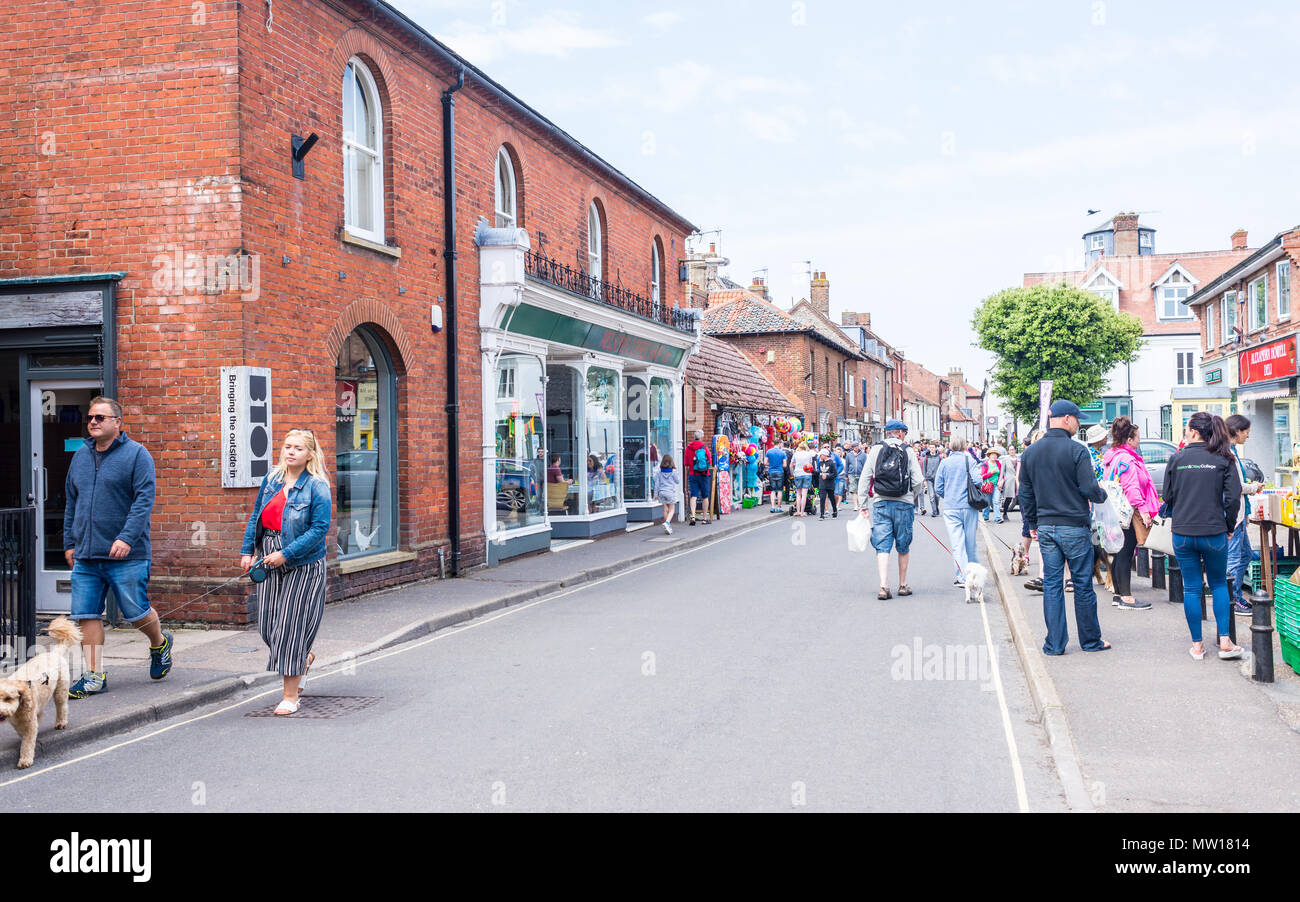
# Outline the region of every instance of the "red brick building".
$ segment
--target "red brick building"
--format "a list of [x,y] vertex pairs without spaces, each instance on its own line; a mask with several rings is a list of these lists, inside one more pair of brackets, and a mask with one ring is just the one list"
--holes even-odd
[[819,434],[840,432],[843,439],[856,437],[841,431],[846,424],[863,421],[863,412],[858,391],[857,363],[862,356],[853,342],[823,313],[816,279],[812,301],[800,301],[791,312],[783,311],[751,291],[731,290],[710,292],[701,325],[706,334],[722,338],[745,354],[763,374],[799,406],[805,430]]
[[[124,401],[126,432],[149,447],[157,461],[158,498],[153,517],[153,593],[160,612],[232,575],[258,475],[278,460],[278,440],[289,427],[310,427],[319,438],[337,495],[330,558],[330,597],[340,598],[545,547],[551,535],[596,534],[648,514],[649,449],[680,443],[681,376],[697,335],[675,267],[693,225],[380,0],[277,0],[273,5],[232,0],[109,0],[91,5],[39,0],[0,8],[9,85],[0,102],[8,127],[0,138],[0,391],[10,443],[6,504],[37,494],[47,555],[40,608],[67,609],[66,572],[59,573],[62,479],[88,398],[101,389]],[[249,618],[243,588],[177,615],[240,624]],[[542,454],[557,451],[565,479],[553,494]],[[595,423],[604,437],[599,448],[579,438]]]

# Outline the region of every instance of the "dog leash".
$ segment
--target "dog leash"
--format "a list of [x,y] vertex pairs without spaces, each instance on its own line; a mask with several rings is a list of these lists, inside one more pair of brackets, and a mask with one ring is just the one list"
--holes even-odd
[[182,609],[212,595],[230,585],[242,579],[249,578],[252,573],[264,564],[264,558],[259,558],[250,568],[248,573],[241,574],[222,583],[205,593],[162,614],[158,615],[160,621]]

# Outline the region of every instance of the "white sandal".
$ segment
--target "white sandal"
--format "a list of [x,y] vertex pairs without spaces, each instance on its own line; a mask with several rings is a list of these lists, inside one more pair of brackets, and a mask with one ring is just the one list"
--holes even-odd
[[300,704],[299,700],[292,701],[283,699],[274,711],[275,715],[282,716],[292,715],[299,710]]
[[1223,650],[1220,648],[1218,655],[1221,660],[1234,660],[1242,658],[1245,650],[1240,646],[1235,645],[1231,650]]

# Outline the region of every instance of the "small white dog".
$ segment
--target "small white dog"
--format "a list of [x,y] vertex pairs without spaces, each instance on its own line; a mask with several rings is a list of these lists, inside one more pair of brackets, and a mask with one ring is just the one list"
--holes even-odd
[[977,563],[969,563],[965,573],[965,591],[967,603],[984,603],[984,588],[988,575],[987,568]]
[[33,657],[0,683],[0,722],[10,721],[20,736],[20,752],[17,768],[29,768],[34,762],[35,746],[41,714],[53,696],[56,710],[56,729],[66,729],[70,678],[70,652],[82,639],[80,628],[67,617],[58,617],[50,625],[47,632],[56,644]]

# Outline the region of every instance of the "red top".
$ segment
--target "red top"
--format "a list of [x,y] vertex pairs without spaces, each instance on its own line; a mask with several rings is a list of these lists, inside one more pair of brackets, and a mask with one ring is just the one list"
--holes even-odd
[[261,518],[262,525],[267,529],[278,531],[282,530],[283,515],[286,499],[283,492],[277,492],[273,500],[264,507]]

